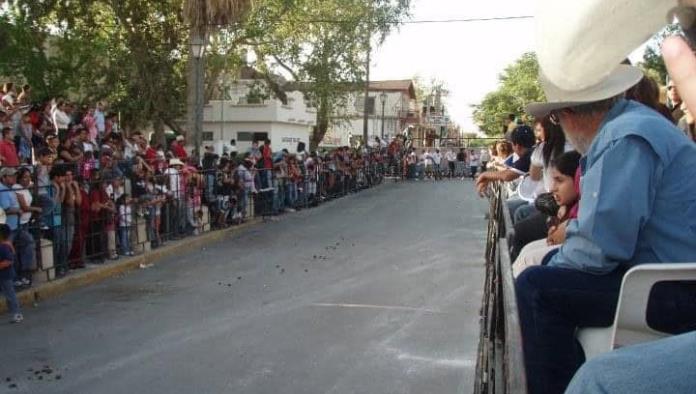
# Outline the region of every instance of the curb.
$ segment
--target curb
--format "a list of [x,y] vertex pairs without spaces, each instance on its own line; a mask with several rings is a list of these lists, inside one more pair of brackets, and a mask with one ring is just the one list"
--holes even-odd
[[[201,235],[188,238],[156,249],[140,255],[97,266],[80,271],[74,271],[66,277],[38,285],[17,294],[18,302],[24,307],[32,306],[39,302],[58,297],[75,289],[93,285],[120,274],[137,269],[143,264],[150,264],[187,251],[222,240],[226,236],[238,233],[250,227],[263,223],[262,218],[254,218],[243,224],[228,229],[212,231]],[[3,301],[0,305],[0,313],[7,312],[7,307]]]

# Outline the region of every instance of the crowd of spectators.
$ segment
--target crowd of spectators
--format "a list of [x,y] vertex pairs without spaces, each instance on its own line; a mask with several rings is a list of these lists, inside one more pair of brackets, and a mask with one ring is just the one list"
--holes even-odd
[[[5,83],[0,94],[0,214],[8,227],[7,243],[15,249],[11,267],[0,268],[0,280],[11,280],[13,289],[20,290],[31,287],[33,275],[42,267],[42,239],[50,240],[55,277],[65,276],[72,270],[135,254],[137,245],[146,242],[154,249],[169,241],[200,233],[208,228],[217,229],[241,223],[253,215],[275,215],[317,205],[323,201],[363,189],[380,182],[386,165],[387,149],[364,150],[341,147],[323,152],[307,152],[303,143],[299,143],[295,153],[272,149],[270,141],[255,141],[247,152],[238,153],[234,139],[222,153],[208,146],[200,157],[187,147],[185,137],[179,134],[169,142],[155,143],[140,131],[120,129],[117,114],[108,112],[104,104],[80,106],[60,98],[35,104],[29,85],[18,91],[12,83]],[[145,223],[146,239],[139,239],[138,223]]]

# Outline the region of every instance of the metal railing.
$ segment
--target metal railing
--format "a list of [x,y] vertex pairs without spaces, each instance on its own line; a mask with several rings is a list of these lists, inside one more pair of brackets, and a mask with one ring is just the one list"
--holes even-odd
[[490,206],[487,243],[485,252],[486,270],[484,293],[481,310],[481,328],[475,380],[474,394],[527,394],[527,389],[521,335],[512,269],[507,240],[512,236],[513,229],[508,211],[505,206],[505,189],[501,184],[497,183],[490,186]]
[[[292,178],[284,172],[278,175],[271,170],[250,170],[251,177],[246,184],[232,169],[187,170],[154,174],[122,162],[95,172],[85,171],[80,163],[52,165],[63,171],[50,171],[40,166],[24,166],[17,168],[28,173],[33,181],[15,190],[5,190],[0,193],[27,193],[27,203],[35,209],[19,226],[13,225],[15,243],[24,259],[18,259],[15,269],[22,278],[33,278],[35,282],[50,281],[72,269],[83,268],[86,262],[99,263],[122,256],[144,253],[167,242],[238,224],[253,217],[268,217],[292,210],[310,208],[328,200],[340,197],[381,184],[384,174],[384,166],[378,163],[367,163],[337,171],[322,163],[310,169],[302,168]],[[7,212],[8,218],[19,222],[19,214]],[[51,181],[47,184],[39,179],[50,172]],[[19,235],[30,243],[17,241]],[[124,171],[116,171],[123,163]]]

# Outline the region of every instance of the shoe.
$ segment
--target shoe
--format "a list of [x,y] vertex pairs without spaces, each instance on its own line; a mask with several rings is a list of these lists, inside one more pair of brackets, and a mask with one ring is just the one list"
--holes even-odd
[[126,253],[128,254],[126,255],[130,256],[134,256],[136,254],[132,251],[130,251]]
[[21,323],[24,319],[22,314],[20,313],[18,313],[14,315],[11,321],[11,323]]
[[31,280],[30,280],[27,278],[23,278],[21,281],[24,286],[30,286],[32,284]]
[[15,280],[14,283],[14,287],[19,288],[17,287],[22,287],[24,284],[22,280]]
[[114,254],[111,254],[109,258],[112,260],[117,260],[119,257],[120,256],[116,253],[112,253]]

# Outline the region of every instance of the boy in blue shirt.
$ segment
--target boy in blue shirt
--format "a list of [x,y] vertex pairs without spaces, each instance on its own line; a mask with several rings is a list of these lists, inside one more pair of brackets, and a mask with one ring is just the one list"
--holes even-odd
[[21,312],[14,288],[13,282],[15,275],[13,266],[15,259],[14,247],[9,239],[11,232],[10,227],[5,224],[0,224],[0,287],[7,301],[8,307],[12,316],[11,322],[15,323],[19,323],[23,320],[23,316]]

